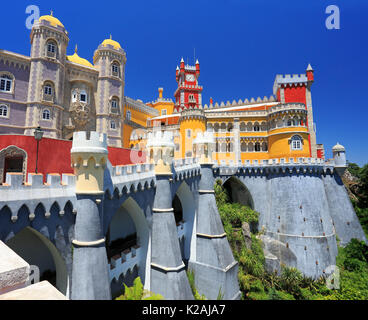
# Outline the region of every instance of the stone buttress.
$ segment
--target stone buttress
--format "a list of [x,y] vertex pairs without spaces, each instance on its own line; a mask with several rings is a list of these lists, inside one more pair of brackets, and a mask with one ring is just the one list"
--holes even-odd
[[76,185],[77,207],[77,214],[75,226],[75,237],[73,241],[73,251],[72,292],[71,296],[73,300],[107,300],[111,299],[108,270],[108,264],[105,246],[101,223],[101,218],[103,214],[103,200],[104,196],[103,185],[104,170],[106,166],[108,153],[107,149],[106,134],[100,134],[96,132],[75,132],[73,138],[73,146],[71,150],[72,163],[77,177]]
[[238,279],[238,264],[234,258],[223,227],[216,203],[214,192],[214,186],[213,163],[211,157],[211,151],[214,144],[213,137],[208,132],[198,135],[195,142],[197,151],[200,155],[201,177],[199,185],[199,191],[197,209],[196,242],[195,255],[191,255],[191,259],[189,262],[189,269],[194,270],[195,282],[196,288],[200,294],[204,294],[207,299],[216,299],[221,294],[224,300],[239,299],[241,294],[239,290]]
[[147,147],[153,151],[153,160],[155,164],[156,186],[156,190],[152,212],[152,229],[151,252],[151,291],[160,294],[167,300],[178,300],[193,299],[193,296],[186,273],[180,249],[172,204],[171,192],[172,170],[172,163],[174,148],[172,133],[168,132],[156,132],[149,137],[149,141]]

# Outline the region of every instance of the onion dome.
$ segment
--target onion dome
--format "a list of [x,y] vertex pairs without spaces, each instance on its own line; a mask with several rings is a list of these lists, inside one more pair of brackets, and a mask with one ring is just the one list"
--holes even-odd
[[64,28],[64,26],[57,18],[53,16],[53,12],[51,11],[50,15],[45,15],[40,17],[39,20],[40,21],[47,21],[51,24],[50,25],[55,27],[59,26]]
[[67,60],[74,63],[93,68],[94,66],[87,60],[78,56],[77,51],[77,46],[76,44],[75,53],[73,55],[69,55],[67,56]]
[[116,41],[112,40],[112,37],[111,34],[109,39],[105,39],[102,43],[101,45],[104,47],[108,47],[106,46],[110,45],[115,49],[117,50],[122,49],[120,44]]
[[340,152],[345,151],[344,145],[343,147],[341,144],[337,143],[332,149],[332,151],[336,152]]

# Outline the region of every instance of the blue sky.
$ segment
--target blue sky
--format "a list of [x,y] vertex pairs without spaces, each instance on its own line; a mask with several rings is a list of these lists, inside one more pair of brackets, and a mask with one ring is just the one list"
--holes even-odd
[[[2,3],[1,26],[2,30],[0,48],[28,55],[30,51],[29,31],[25,26],[26,15],[25,10],[28,5],[38,5],[41,15],[49,13],[51,8],[68,30],[70,38],[68,54],[72,54],[77,43],[79,56],[92,61],[93,53],[99,44],[111,34],[114,40],[119,41],[127,54],[126,77],[126,95],[149,102],[158,96],[157,88],[163,86],[165,98],[172,98],[176,87],[175,69],[181,58],[193,64],[194,48],[201,65],[200,83],[203,87],[203,102],[208,103],[210,97],[219,102],[271,95],[275,74],[304,73],[309,62],[315,70],[315,82],[312,88],[314,117],[317,127],[317,142],[325,145],[327,157],[331,157],[331,148],[338,141],[346,147],[348,160],[362,165],[368,162],[368,132],[366,123],[368,102],[368,44],[367,40],[368,22],[368,0],[294,1],[236,0],[220,1],[201,0],[119,1],[72,1],[66,0],[58,2],[29,0]],[[340,30],[328,30],[324,24],[328,16],[325,12],[327,5],[338,5],[340,12]]]

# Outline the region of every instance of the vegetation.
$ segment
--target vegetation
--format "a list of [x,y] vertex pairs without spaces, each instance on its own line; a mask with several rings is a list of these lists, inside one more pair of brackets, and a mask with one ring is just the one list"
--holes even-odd
[[194,271],[192,270],[187,270],[187,275],[188,279],[192,292],[193,295],[195,300],[206,300],[206,298],[204,295],[200,295],[197,290],[195,286],[195,278]]
[[148,291],[144,289],[140,277],[137,277],[134,281],[132,287],[127,287],[124,283],[124,287],[125,289],[124,294],[116,298],[115,300],[162,300],[164,299],[162,295],[153,293]]
[[348,171],[352,177],[349,179],[345,176],[343,180],[351,196],[354,208],[356,212],[365,233],[368,237],[368,164],[364,165],[361,169],[356,163],[348,163]]
[[368,246],[363,242],[353,239],[345,248],[339,247],[337,262],[340,274],[339,289],[331,290],[326,286],[326,279],[322,278],[315,280],[303,276],[298,269],[282,266],[280,275],[267,272],[264,267],[265,260],[261,241],[253,227],[251,238],[251,245],[247,247],[246,242],[241,226],[246,223],[255,225],[258,221],[258,212],[237,203],[231,203],[229,197],[220,180],[217,180],[215,186],[216,201],[225,231],[233,252],[234,257],[239,263],[238,281],[244,299],[257,300],[329,300],[368,299]]

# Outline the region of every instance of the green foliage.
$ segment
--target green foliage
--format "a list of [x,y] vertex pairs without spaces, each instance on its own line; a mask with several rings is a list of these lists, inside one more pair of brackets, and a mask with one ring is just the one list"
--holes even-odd
[[187,276],[193,295],[195,300],[206,300],[206,298],[204,295],[200,295],[195,286],[195,279],[194,270],[189,270],[188,268],[187,272]]
[[[219,211],[234,257],[239,263],[238,280],[243,299],[260,300],[353,300],[368,299],[368,248],[365,243],[354,239],[344,248],[339,246],[336,262],[340,272],[340,289],[332,290],[327,288],[325,279],[321,278],[316,280],[303,276],[298,269],[282,266],[280,275],[266,272],[264,265],[265,260],[261,242],[253,232],[251,236],[252,243],[250,249],[246,247],[241,228],[243,222],[252,223],[258,223],[258,213],[251,209],[236,203],[230,203],[227,193],[222,186],[222,182],[218,180],[215,185],[215,195]],[[355,209],[361,221],[368,221],[368,209]],[[364,177],[365,171],[359,168],[359,177]],[[357,166],[351,166],[352,170],[357,170]]]
[[143,289],[143,285],[139,276],[134,281],[132,287],[128,287],[124,284],[125,291],[124,294],[117,298],[115,299],[118,300],[162,300],[164,299],[162,295],[153,293],[145,290]]

